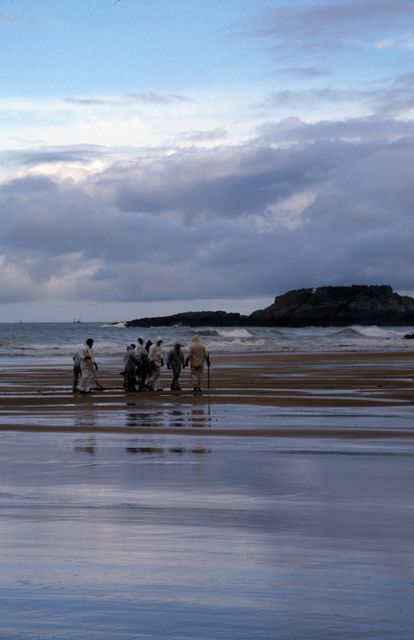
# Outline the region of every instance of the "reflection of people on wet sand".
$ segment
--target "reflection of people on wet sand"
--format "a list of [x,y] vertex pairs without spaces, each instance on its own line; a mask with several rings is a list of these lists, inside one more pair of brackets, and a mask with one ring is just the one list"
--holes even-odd
[[186,359],[185,364],[191,363],[191,376],[194,392],[202,392],[201,386],[202,376],[204,368],[204,362],[206,362],[208,368],[210,368],[210,360],[209,355],[204,345],[199,339],[198,335],[194,335],[188,350],[188,354]]
[[89,393],[93,390],[100,390],[104,388],[99,384],[96,373],[98,366],[94,359],[93,348],[94,341],[91,337],[86,340],[85,346],[79,351],[80,359],[80,364],[81,374],[77,389],[81,392],[85,393]]
[[181,349],[181,344],[178,342],[176,342],[173,348],[169,351],[167,361],[167,368],[172,370],[173,376],[172,381],[170,386],[171,390],[182,390],[179,383],[179,379],[181,372],[182,368],[185,367],[184,355]]

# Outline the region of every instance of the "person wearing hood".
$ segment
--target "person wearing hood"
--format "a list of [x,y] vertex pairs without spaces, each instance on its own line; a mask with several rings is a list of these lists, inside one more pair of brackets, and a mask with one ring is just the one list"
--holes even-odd
[[88,338],[85,343],[85,346],[79,351],[81,375],[78,385],[78,390],[84,393],[89,393],[93,390],[100,390],[103,388],[99,383],[97,379],[96,373],[98,366],[94,359],[93,348],[94,341],[92,338]]
[[138,363],[138,361],[135,350],[135,344],[132,344],[127,347],[126,353],[124,357],[124,363],[125,367],[124,372],[125,379],[124,383],[124,387],[126,391],[136,391],[136,374]]
[[162,346],[163,340],[159,337],[157,337],[154,344],[152,344],[149,350],[149,359],[151,367],[151,373],[147,383],[149,390],[161,391],[160,383],[159,379],[160,379],[161,368],[164,364],[163,357]]
[[145,347],[145,341],[143,337],[138,337],[137,339],[136,354],[137,362],[136,379],[137,377],[138,390],[142,391],[146,389],[147,380],[150,374],[150,366],[148,352]]
[[202,376],[204,368],[205,361],[209,369],[210,365],[210,358],[204,345],[199,339],[198,335],[194,335],[188,350],[188,354],[185,363],[187,366],[191,362],[191,376],[193,387],[195,392],[202,392],[201,388]]
[[138,359],[140,358],[142,351],[146,350],[145,349],[145,342],[144,338],[140,336],[140,337],[137,338],[136,351],[136,355]]
[[179,382],[179,378],[182,370],[185,366],[184,354],[181,349],[181,344],[178,342],[176,342],[173,348],[169,351],[167,361],[167,368],[172,370],[173,375],[171,384],[170,386],[171,390],[176,390],[180,391],[181,389]]

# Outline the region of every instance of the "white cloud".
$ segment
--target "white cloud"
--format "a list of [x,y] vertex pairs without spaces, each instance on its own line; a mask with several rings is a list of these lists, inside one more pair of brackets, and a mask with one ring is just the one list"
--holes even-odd
[[218,87],[185,94],[161,95],[153,93],[137,96],[97,96],[66,99],[0,99],[0,114],[3,125],[3,150],[27,149],[41,145],[52,147],[60,145],[93,145],[113,147],[136,148],[154,148],[198,145],[212,146],[225,135],[228,144],[237,144],[251,135],[257,123],[257,115],[252,112],[251,105],[257,97],[256,92],[237,89]]
[[277,203],[268,205],[265,209],[263,215],[257,217],[258,230],[265,232],[280,227],[284,227],[291,230],[295,229],[303,224],[302,215],[305,210],[316,201],[316,194],[312,191],[299,192]]

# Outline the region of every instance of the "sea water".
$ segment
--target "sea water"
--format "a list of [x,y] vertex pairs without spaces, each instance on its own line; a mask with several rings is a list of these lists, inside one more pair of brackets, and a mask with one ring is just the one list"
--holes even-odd
[[306,440],[200,438],[190,436],[78,435],[10,432],[3,434],[0,452],[0,558],[0,640],[166,640],[410,640],[414,637],[413,510],[414,452],[412,443],[400,443]]
[[149,328],[137,327],[128,327],[123,323],[114,324],[103,322],[95,323],[0,323],[0,363],[6,364],[17,359],[24,358],[31,363],[47,360],[62,363],[70,361],[74,352],[91,336],[95,341],[94,349],[96,357],[105,358],[122,357],[128,344],[136,342],[139,336],[154,341],[157,336],[162,337],[166,349],[173,346],[174,342],[179,341],[185,346],[190,343],[194,334],[198,334],[211,354],[226,354],[292,352],[301,351],[311,352],[338,351],[412,350],[414,342],[403,337],[412,330],[408,327],[384,327],[372,326],[281,328],[247,327],[219,327],[209,326],[196,328],[180,326]]

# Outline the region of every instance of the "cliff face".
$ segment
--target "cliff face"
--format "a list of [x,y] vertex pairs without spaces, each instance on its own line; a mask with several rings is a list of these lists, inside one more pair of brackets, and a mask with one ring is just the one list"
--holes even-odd
[[270,326],[326,326],[330,325],[337,326],[353,324],[373,324],[402,325],[414,323],[414,299],[406,296],[401,296],[393,291],[391,287],[386,285],[375,286],[357,285],[350,286],[330,286],[313,289],[303,289],[291,291],[283,295],[276,297],[274,303],[265,309],[253,312],[249,317],[251,325]]
[[249,316],[221,311],[208,311],[181,313],[168,316],[138,319],[127,322],[127,326],[138,326],[149,327],[178,325],[193,326],[298,326],[345,326],[351,324],[380,325],[414,325],[414,298],[397,294],[387,285],[353,285],[351,286],[331,286],[294,290],[276,297],[274,303],[265,309],[255,311]]

